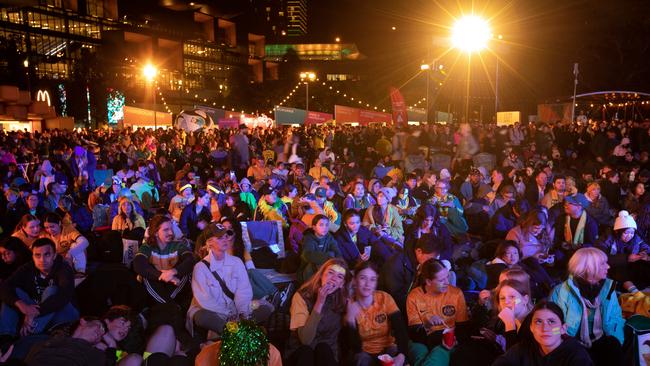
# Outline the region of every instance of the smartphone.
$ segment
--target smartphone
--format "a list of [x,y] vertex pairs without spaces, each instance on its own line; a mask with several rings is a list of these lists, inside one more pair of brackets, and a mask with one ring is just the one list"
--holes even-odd
[[364,256],[369,257],[370,257],[372,248],[371,246],[365,246],[364,249]]
[[231,180],[235,180],[236,179],[235,174],[235,172],[231,170],[229,174],[230,174],[230,176]]

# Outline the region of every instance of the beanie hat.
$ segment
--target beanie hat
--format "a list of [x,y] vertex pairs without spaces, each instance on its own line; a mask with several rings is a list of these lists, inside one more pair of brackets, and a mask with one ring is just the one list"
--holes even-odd
[[614,228],[615,232],[617,230],[630,228],[637,229],[637,225],[633,218],[632,218],[628,212],[628,211],[623,210],[619,212],[618,216],[615,221]]
[[449,180],[451,177],[451,175],[449,171],[445,168],[443,168],[440,172],[440,179],[443,180]]

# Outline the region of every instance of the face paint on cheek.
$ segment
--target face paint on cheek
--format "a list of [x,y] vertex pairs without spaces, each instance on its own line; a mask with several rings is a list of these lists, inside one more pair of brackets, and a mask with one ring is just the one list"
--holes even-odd
[[522,301],[521,298],[515,298],[514,301],[515,305],[519,305]]
[[561,335],[561,328],[559,327],[555,327],[553,328],[552,329],[552,334],[555,335]]

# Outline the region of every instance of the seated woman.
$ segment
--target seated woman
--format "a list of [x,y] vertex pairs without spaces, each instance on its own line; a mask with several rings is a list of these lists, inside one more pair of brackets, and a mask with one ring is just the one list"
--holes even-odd
[[286,358],[289,365],[304,365],[331,366],[338,365],[339,354],[338,345],[338,338],[342,325],[342,321],[346,306],[346,294],[350,275],[345,262],[341,259],[335,258],[327,261],[320,268],[293,296],[290,311],[291,316],[290,325],[291,334],[288,342]]
[[442,223],[446,226],[451,234],[455,236],[464,235],[467,233],[468,225],[463,215],[464,213],[463,207],[458,198],[449,192],[449,184],[442,180],[435,182],[435,195],[429,200],[437,209],[440,215]]
[[609,268],[607,255],[599,249],[590,247],[578,249],[570,259],[568,264],[569,278],[554,288],[548,300],[556,303],[564,313],[566,321],[566,333],[575,338],[586,347],[596,365],[611,365],[619,363],[623,359],[622,346],[624,338],[623,333],[624,320],[615,290],[615,282],[606,277]]
[[429,234],[434,237],[438,242],[440,259],[451,260],[453,249],[453,241],[450,233],[446,226],[442,223],[438,210],[431,203],[425,203],[418,208],[415,214],[413,228],[406,233],[404,244],[404,250],[408,253],[413,251],[418,239],[424,235]]
[[637,233],[637,224],[631,215],[626,211],[623,210],[619,212],[614,224],[614,231],[604,240],[597,245],[609,256],[609,263],[612,268],[612,278],[621,282],[629,280],[635,283],[639,288],[643,289],[650,285],[650,258],[648,254],[650,247]]
[[180,216],[179,226],[185,237],[194,242],[198,236],[207,226],[212,220],[212,214],[210,210],[211,197],[208,191],[199,188],[196,192],[196,199],[184,207]]
[[119,206],[118,213],[113,219],[111,228],[116,231],[125,232],[129,232],[137,228],[141,228],[143,233],[146,228],[146,226],[144,218],[136,212],[133,202],[128,197],[123,197],[119,199]]
[[505,239],[513,241],[517,243],[522,254],[522,260],[530,257],[546,259],[552,246],[552,240],[546,230],[546,215],[539,210],[534,209],[528,213],[523,221],[508,232]]
[[183,304],[189,297],[189,286],[187,286],[194,264],[194,258],[191,251],[182,243],[174,240],[174,235],[172,227],[172,220],[169,216],[157,215],[152,218],[148,230],[149,236],[140,248],[133,261],[133,266],[136,273],[142,277],[146,289],[154,303],[162,304],[171,303]]
[[239,192],[232,192],[226,194],[225,200],[225,204],[219,208],[221,216],[227,216],[232,217],[240,221],[250,221],[252,217],[250,210],[247,204],[241,201],[240,194]]
[[377,195],[377,203],[366,210],[363,220],[363,225],[369,228],[376,236],[390,236],[396,243],[403,243],[403,239],[404,232],[402,224],[402,217],[399,215],[398,210],[394,205],[390,204],[394,195],[392,189],[386,188],[382,188]]
[[387,292],[377,291],[377,286],[379,274],[377,266],[373,262],[364,261],[355,267],[355,276],[353,280],[354,291],[352,297],[348,302],[345,318],[345,322],[348,329],[349,339],[348,344],[354,355],[354,364],[360,366],[367,366],[379,364],[377,357],[382,354],[387,354],[394,358],[394,366],[400,366],[405,363],[408,352],[408,335],[400,312],[394,300]]
[[82,235],[71,225],[64,225],[60,216],[55,213],[49,213],[45,216],[44,223],[45,232],[40,235],[50,239],[56,244],[57,253],[66,259],[72,265],[76,272],[81,273],[85,273],[86,269],[86,249],[89,244],[88,240]]
[[312,228],[308,229],[304,232],[303,239],[301,246],[302,250],[300,267],[297,274],[300,281],[304,281],[310,278],[318,269],[321,265],[331,258],[337,257],[341,257],[338,245],[335,238],[329,231],[329,227],[330,223],[328,218],[324,215],[319,214],[315,216],[312,222]]
[[376,203],[370,194],[366,192],[363,180],[361,180],[354,183],[351,190],[346,197],[343,202],[343,208],[346,210],[350,209],[354,209],[363,214],[366,209],[370,207]]
[[343,215],[343,224],[334,236],[342,256],[346,261],[350,267],[356,266],[358,263],[370,260],[380,264],[384,263],[395,251],[385,243],[378,237],[373,234],[367,227],[361,225],[361,221],[359,213],[353,209],[348,209]]
[[459,365],[463,364],[491,364],[497,356],[509,349],[516,344],[523,338],[530,335],[526,318],[533,306],[528,284],[514,280],[505,280],[499,283],[492,298],[494,311],[488,319],[484,322],[477,318],[475,308],[472,313],[472,320],[477,328],[478,335],[464,345],[460,345],[451,356],[453,364]]
[[266,321],[273,310],[272,306],[265,306],[269,303],[253,302],[253,291],[243,262],[239,258],[229,254],[235,234],[233,230],[218,224],[206,242],[209,252],[201,261],[194,266],[192,281],[193,300],[187,314],[187,326],[191,333],[195,325],[221,335],[228,319],[247,318],[251,316],[258,322]]
[[516,266],[520,259],[520,251],[515,241],[504,241],[499,243],[496,249],[494,259],[486,263],[485,268],[487,276],[487,289],[495,289],[499,283],[499,276],[503,270]]
[[39,218],[33,215],[29,214],[22,215],[23,216],[13,232],[12,237],[15,237],[21,240],[24,245],[28,248],[30,248],[34,241],[40,237],[41,233],[41,227]]
[[588,353],[581,344],[573,338],[567,336],[567,330],[568,326],[565,322],[565,317],[560,307],[551,302],[541,301],[535,305],[529,316],[529,328],[532,335],[524,338],[518,344],[511,348],[494,362],[492,366],[517,366],[540,365],[575,366],[590,366],[594,365]]
[[191,203],[194,199],[194,197],[192,185],[184,181],[178,180],[176,187],[178,193],[171,199],[168,209],[174,221],[180,222],[181,215],[184,208]]
[[4,238],[0,243],[0,283],[5,280],[21,266],[26,263],[30,262],[31,256],[31,252],[18,238],[11,236],[13,237]]
[[[410,339],[419,344],[411,348],[411,357],[415,364],[440,357],[441,345],[443,345],[443,334],[452,330],[460,338],[464,338],[468,330],[468,317],[466,304],[463,292],[458,288],[449,284],[449,270],[440,260],[432,259],[423,263],[419,272],[418,285],[412,289],[407,298],[406,307]],[[455,342],[444,342],[445,348],[452,348]]]
[[500,275],[504,270],[514,268],[519,268],[527,273],[530,278],[531,295],[534,300],[545,298],[548,294],[556,282],[550,277],[545,268],[538,263],[536,259],[531,259],[520,261],[521,253],[515,242],[511,241],[504,241],[499,244],[495,253],[495,258],[491,261],[487,263],[485,268],[487,275],[487,288],[490,289],[496,287],[500,280]]

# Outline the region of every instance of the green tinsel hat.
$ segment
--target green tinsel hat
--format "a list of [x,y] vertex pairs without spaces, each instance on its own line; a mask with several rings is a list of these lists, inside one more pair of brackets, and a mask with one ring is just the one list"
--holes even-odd
[[219,359],[219,364],[226,366],[262,366],[267,364],[269,357],[269,342],[263,328],[256,325],[252,320],[241,320],[238,322],[228,322],[225,327],[221,340],[221,345]]

